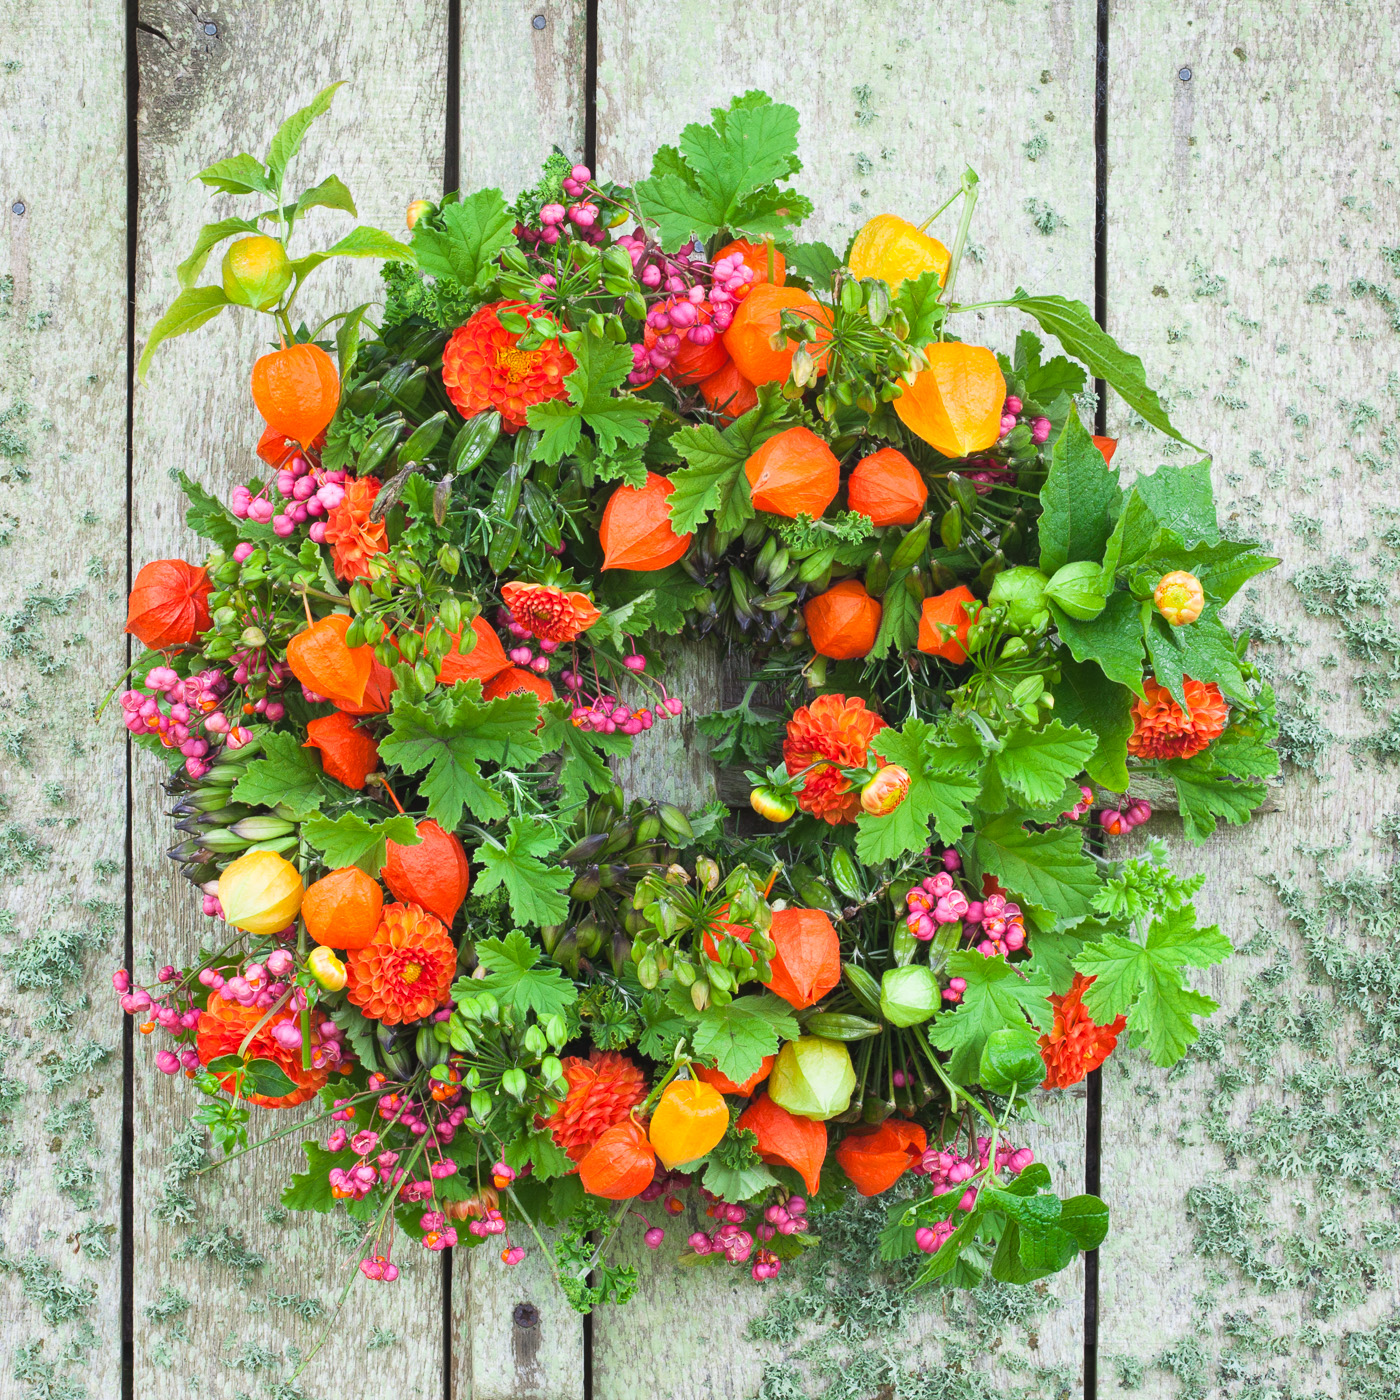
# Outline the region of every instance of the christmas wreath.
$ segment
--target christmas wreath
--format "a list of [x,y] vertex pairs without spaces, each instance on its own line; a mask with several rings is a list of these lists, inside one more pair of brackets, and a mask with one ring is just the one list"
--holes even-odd
[[[1132,780],[1172,794],[1192,840],[1248,818],[1277,769],[1273,699],[1219,613],[1242,584],[1275,562],[1217,523],[1208,461],[1163,465],[1125,485],[1081,416],[1100,378],[1180,453],[1185,444],[1142,371],[1076,300],[1024,293],[971,305],[953,299],[978,192],[970,171],[941,211],[958,215],[951,247],[893,213],[870,219],[842,252],[794,234],[812,204],[796,190],[798,113],[751,92],[658,151],[649,178],[618,185],[556,153],[513,204],[492,188],[410,205],[408,242],[359,226],[328,248],[293,253],[306,209],[355,210],[335,175],[292,196],[286,167],[334,87],[282,126],[265,160],[235,154],[198,177],[261,211],[206,226],[143,353],[235,306],[270,315],[278,345],[252,366],[262,466],[226,500],[181,477],[206,559],[146,562],[134,582],[127,630],[143,645],[118,701],[128,731],[167,764],[178,861],[215,929],[193,965],[113,978],[121,1003],[159,1043],[154,1065],[202,1094],[195,1116],[227,1159],[248,1150],[253,1112],[317,1102],[286,1208],[346,1213],[360,1233],[359,1273],[392,1282],[395,1250],[486,1244],[509,1266],[537,1247],[577,1308],[628,1298],[637,1280],[611,1252],[624,1226],[656,1249],[690,1197],[705,1224],[680,1243],[681,1263],[741,1265],[765,1281],[813,1244],[849,1194],[891,1193],[884,1256],[925,1255],[920,1283],[1034,1282],[1102,1242],[1109,1213],[1095,1196],[1062,1198],[1016,1133],[1024,1106],[1081,1081],[1126,1039],[1164,1068],[1181,1058],[1216,1005],[1187,979],[1230,953],[1154,840],[1115,856],[1110,843],[1150,815]],[[685,812],[667,792],[623,793],[613,766],[687,718],[674,663],[701,646],[725,646],[750,669],[740,703],[693,721],[739,799]],[[382,259],[384,302],[293,324],[304,281],[335,256]],[[969,311],[1008,307],[1060,343],[1051,359],[1028,327],[1007,356],[956,337]],[[225,241],[220,281],[196,281]]]

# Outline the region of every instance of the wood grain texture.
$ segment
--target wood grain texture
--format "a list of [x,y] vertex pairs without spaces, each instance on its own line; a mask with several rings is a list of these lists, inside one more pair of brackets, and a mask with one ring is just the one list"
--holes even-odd
[[[980,17],[859,0],[807,0],[779,7],[725,2],[681,9],[651,0],[601,0],[599,11],[598,172],[603,178],[636,179],[648,174],[650,152],[736,93],[757,87],[800,110],[803,171],[794,183],[817,204],[800,236],[827,240],[839,253],[865,219],[891,211],[919,221],[953,191],[966,163],[982,177],[972,255],[960,272],[959,290],[968,300],[1009,294],[1017,284],[1093,300],[1093,7],[1042,2]],[[779,1348],[711,1344],[703,1338],[736,1338],[767,1305],[765,1292],[738,1269],[675,1271],[672,1253],[687,1230],[675,1226],[655,1263],[635,1240],[628,1245],[644,1275],[639,1297],[624,1310],[600,1312],[594,1323],[594,1394],[612,1400],[661,1394],[677,1397],[753,1394],[764,1361],[780,1357]],[[1079,1373],[1082,1355],[1082,1272],[1078,1266],[1051,1282],[1051,1297],[1066,1304],[1040,1332],[1035,1364]],[[1068,1189],[1083,1178],[1083,1100],[1056,1102],[1034,1146]],[[640,744],[633,771],[691,777],[696,759],[686,740],[673,768],[669,737],[658,761]],[[1009,319],[978,313],[958,333],[1007,349],[1017,328]],[[911,1338],[937,1356],[943,1325],[940,1301],[931,1298],[912,1326]],[[1027,205],[1040,200],[1060,222],[1051,234],[1038,233]],[[932,230],[951,243],[956,214],[944,216]],[[691,714],[705,713],[699,690],[682,690]],[[994,1366],[988,1380],[1001,1384],[1009,1374]]]
[[[533,183],[544,158],[556,146],[575,161],[582,160],[585,122],[584,57],[586,10],[583,0],[487,0],[462,5],[460,132],[462,189],[498,185],[509,199]],[[452,1394],[465,1400],[581,1400],[583,1393],[584,1324],[556,1287],[534,1241],[525,1236],[526,1260],[510,1269],[491,1246],[454,1251]]]
[[[0,927],[0,1047],[5,1149],[0,1161],[0,1244],[8,1267],[0,1277],[0,1396],[6,1400],[83,1381],[104,1396],[119,1387],[120,1257],[121,1018],[106,978],[122,962],[126,748],[119,722],[93,723],[92,709],[125,665],[126,454],[125,449],[125,44],[121,4],[92,0],[63,10],[33,2],[8,5],[0,15],[0,531],[0,795],[0,868],[5,876]],[[21,957],[61,941],[73,948],[67,978],[90,974],[88,984],[20,991]],[[40,1316],[39,1277],[10,1271],[25,1260],[83,1291],[58,1326]],[[93,1050],[98,1059],[83,1073],[62,1075],[64,1057]]]
[[[1197,907],[1238,945],[1284,926],[1279,904],[1260,882],[1313,864],[1298,851],[1341,836],[1348,849],[1328,872],[1384,867],[1369,828],[1390,795],[1343,745],[1375,725],[1357,706],[1334,622],[1305,618],[1287,578],[1337,549],[1360,562],[1394,487],[1363,460],[1395,406],[1370,433],[1346,427],[1352,403],[1380,402],[1398,359],[1383,308],[1345,293],[1351,278],[1389,282],[1380,254],[1400,219],[1395,180],[1397,46],[1393,18],[1375,7],[1313,3],[1182,7],[1114,2],[1110,14],[1109,321],[1119,341],[1144,357],[1150,381],[1164,385],[1180,429],[1213,453],[1222,519],[1264,540],[1285,562],[1236,603],[1295,636],[1308,694],[1337,738],[1318,784],[1292,776],[1277,795],[1277,809],[1243,830],[1223,829],[1202,850],[1187,846],[1174,819],[1153,820],[1148,829],[1167,837],[1173,866],[1208,877]],[[1346,1394],[1345,1377],[1298,1337],[1311,1314],[1296,1291],[1265,1298],[1228,1268],[1195,1255],[1185,1194],[1213,1173],[1247,1181],[1250,1165],[1231,1163],[1202,1133],[1200,1120],[1211,1108],[1216,1068],[1203,1064],[1169,1081],[1137,1064],[1105,1069],[1103,1193],[1113,1214],[1102,1263],[1100,1395],[1118,1395],[1119,1357],[1147,1372],[1132,1394],[1149,1400],[1182,1394],[1182,1380],[1154,1361],[1173,1348],[1199,1346],[1208,1364],[1198,1383],[1210,1386],[1223,1341],[1214,1307],[1242,1319],[1256,1313],[1285,1345],[1268,1359],[1276,1394]],[[1264,961],[1239,956],[1199,984],[1222,1003],[1221,1021],[1238,1013]],[[1160,462],[1162,441],[1110,404],[1110,430],[1123,438],[1115,464],[1132,473]],[[1301,1182],[1264,1182],[1270,1219],[1292,1229],[1307,1219],[1308,1186]],[[1328,1321],[1328,1335],[1391,1311],[1397,1293],[1392,1271],[1365,1308]],[[1230,1123],[1242,1126],[1261,1103],[1280,1100],[1276,1077],[1244,1088],[1229,1109]],[[1343,1206],[1353,1228],[1371,1216]],[[1297,1048],[1284,1046],[1280,1061],[1296,1066]],[[1320,528],[1298,528],[1296,511]]]
[[[185,255],[200,224],[234,211],[233,198],[210,199],[191,176],[210,161],[247,148],[261,156],[281,120],[331,80],[348,79],[330,114],[314,125],[292,171],[308,184],[334,171],[352,188],[363,222],[402,233],[406,202],[441,185],[446,127],[446,4],[396,4],[386,0],[333,9],[305,0],[217,5],[198,12],[165,0],[141,6],[139,134],[139,233],[136,323],[141,338],[176,290],[172,267]],[[201,1395],[230,1396],[260,1381],[247,1371],[262,1347],[278,1356],[261,1380],[289,1370],[280,1359],[290,1343],[306,1350],[325,1328],[269,1301],[300,1294],[332,1305],[359,1254],[334,1240],[331,1218],[291,1216],[284,1225],[267,1220],[287,1173],[303,1160],[294,1138],[243,1160],[224,1182],[210,1182],[198,1231],[227,1223],[268,1261],[247,1287],[223,1264],[170,1262],[181,1236],[150,1218],[170,1131],[194,1105],[185,1081],[161,1082],[143,1054],[136,1065],[136,1313],[135,1392],[142,1397],[185,1396],[197,1380]],[[182,497],[167,473],[182,467],[219,494],[251,474],[261,422],[250,399],[247,374],[272,333],[260,317],[228,314],[161,349],[145,387],[135,389],[133,558],[138,562],[199,548],[182,524]],[[442,1387],[442,1260],[399,1240],[394,1252],[404,1274],[393,1287],[358,1283],[306,1382],[308,1395],[367,1393],[362,1380],[406,1396],[438,1397]],[[134,901],[137,943],[179,963],[193,951],[204,924],[195,894],[162,853],[169,842],[154,762],[139,754],[134,773]],[[313,324],[319,315],[379,297],[374,264],[342,261],[325,264],[308,283],[297,312]],[[170,1369],[159,1364],[160,1330],[142,1325],[142,1310],[167,1282],[196,1300],[187,1318],[189,1343],[169,1343]],[[351,225],[347,215],[318,211],[299,236],[302,248],[323,246]],[[282,1115],[263,1115],[253,1134],[286,1124]],[[381,1348],[365,1349],[376,1327]]]

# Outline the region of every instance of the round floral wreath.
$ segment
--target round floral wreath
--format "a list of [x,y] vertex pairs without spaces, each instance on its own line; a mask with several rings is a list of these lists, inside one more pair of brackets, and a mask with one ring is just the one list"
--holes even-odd
[[[623,187],[557,155],[513,205],[492,189],[409,206],[410,244],[368,227],[296,259],[288,249],[307,206],[350,207],[334,177],[290,198],[283,136],[265,164],[243,154],[201,172],[213,190],[271,201],[226,248],[219,284],[194,285],[230,221],[208,226],[143,354],[234,304],[271,314],[282,344],[252,368],[265,470],[223,502],[182,477],[207,560],[146,563],[131,594],[128,628],[145,647],[119,705],[130,734],[165,760],[180,840],[171,851],[220,929],[191,966],[113,979],[123,1007],[162,1042],[154,1063],[205,1095],[195,1115],[227,1158],[248,1150],[251,1109],[321,1104],[287,1208],[346,1212],[361,1227],[360,1273],[392,1282],[395,1231],[428,1250],[493,1240],[507,1266],[538,1246],[575,1307],[628,1298],[636,1279],[611,1253],[628,1216],[655,1250],[689,1198],[703,1214],[682,1255],[770,1279],[810,1246],[849,1193],[891,1193],[884,1256],[924,1255],[920,1283],[1033,1282],[1101,1243],[1108,1209],[1091,1195],[1061,1200],[1017,1132],[1017,1110],[1097,1069],[1125,1033],[1161,1067],[1180,1059],[1214,1006],[1185,976],[1229,954],[1153,841],[1120,859],[1104,845],[1151,815],[1128,785],[1139,774],[1172,791],[1192,839],[1248,817],[1275,771],[1273,702],[1219,609],[1272,560],[1217,527],[1207,462],[1161,466],[1126,488],[1079,415],[1089,375],[1106,380],[1147,424],[1184,446],[1141,371],[1078,303],[1051,294],[961,305],[952,296],[978,190],[964,175],[952,248],[895,214],[870,219],[843,252],[793,236],[811,203],[795,190],[797,113],[751,92],[659,152],[650,178]],[[683,644],[710,635],[752,660],[742,701],[694,722],[726,780],[744,774],[751,812],[622,793],[609,766],[685,713],[662,679]],[[336,255],[382,258],[386,302],[294,327],[290,310],[309,272]],[[1009,358],[955,338],[961,314],[990,305],[1023,312],[1067,352],[1050,358],[1025,330]],[[331,88],[288,123],[293,134],[330,106]]]

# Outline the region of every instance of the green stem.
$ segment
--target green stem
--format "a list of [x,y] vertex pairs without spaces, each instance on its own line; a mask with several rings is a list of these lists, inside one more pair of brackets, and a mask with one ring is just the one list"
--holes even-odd
[[924,232],[933,221],[953,204],[963,192],[961,186],[917,227],[920,232]]
[[[961,191],[964,201],[954,244],[951,254],[947,282],[940,294],[940,299],[950,306],[953,288],[965,247],[971,222],[978,198],[977,175],[969,168],[963,173]],[[943,328],[940,324],[940,340]]]
[[995,1130],[998,1121],[983,1105],[950,1079],[935,1056],[931,1056],[930,1061],[940,1079],[951,1095],[967,1104],[977,1113]]
[[[325,1121],[336,1110],[329,1109],[312,1119],[301,1121],[226,1155],[218,1161],[197,1170],[193,1174],[197,1176],[216,1170],[239,1157],[286,1136],[294,1133],[307,1131],[318,1124]],[[348,1102],[354,1103],[379,1096],[379,1090],[352,1097]]]

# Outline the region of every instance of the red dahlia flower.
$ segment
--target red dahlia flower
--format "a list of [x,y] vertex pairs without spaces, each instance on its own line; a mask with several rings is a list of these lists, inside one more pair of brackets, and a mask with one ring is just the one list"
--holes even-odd
[[1128,752],[1136,757],[1150,759],[1189,758],[1202,751],[1224,731],[1228,710],[1218,686],[1188,678],[1183,681],[1188,709],[1184,710],[1172,699],[1168,690],[1149,677],[1143,682],[1147,698],[1135,701],[1132,710],[1134,729],[1127,742]]
[[514,581],[503,586],[502,597],[514,620],[539,639],[560,643],[571,642],[595,624],[601,614],[587,596],[579,592],[568,592],[551,586]]
[[502,415],[504,429],[511,434],[526,426],[526,411],[531,405],[568,395],[562,379],[575,369],[575,361],[559,340],[548,341],[535,350],[518,349],[519,335],[502,325],[497,314],[503,311],[521,312],[535,319],[553,319],[536,307],[520,302],[501,301],[484,306],[454,333],[443,352],[443,381],[449,397],[465,419],[494,406]]
[[[801,808],[833,825],[854,822],[861,811],[860,797],[840,769],[864,767],[870,759],[869,742],[887,723],[865,708],[864,700],[829,693],[798,709],[789,721],[783,753],[788,772],[794,774],[817,764],[807,773],[797,794]],[[876,765],[883,768],[885,761],[875,755]]]
[[415,904],[385,905],[374,940],[364,948],[350,951],[346,960],[346,997],[369,1017],[391,1025],[421,1019],[439,1008],[448,998],[457,963],[457,949],[441,921]]
[[1082,1005],[1083,992],[1095,979],[1076,972],[1070,990],[1063,996],[1051,995],[1054,1016],[1051,1032],[1040,1039],[1041,1054],[1048,1070],[1043,1088],[1065,1088],[1082,1081],[1089,1072],[1100,1067],[1116,1047],[1117,1038],[1127,1023],[1122,1014],[1107,1026],[1096,1025]]
[[539,1121],[550,1130],[557,1144],[576,1162],[581,1160],[605,1131],[626,1119],[631,1109],[646,1097],[646,1083],[640,1068],[619,1052],[594,1050],[587,1059],[573,1056],[565,1057],[561,1063],[568,1088],[564,1098],[549,1117]]
[[385,522],[370,520],[371,511],[380,488],[379,479],[369,477],[345,482],[343,500],[329,512],[325,530],[325,540],[331,547],[333,567],[337,577],[345,581],[370,577],[369,559],[387,550],[387,531]]

